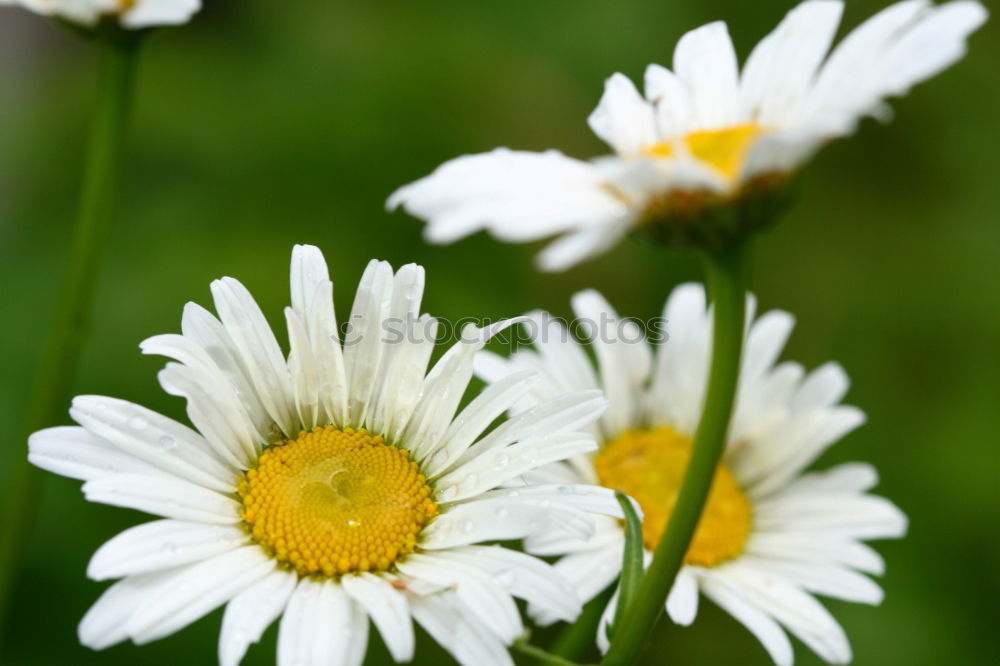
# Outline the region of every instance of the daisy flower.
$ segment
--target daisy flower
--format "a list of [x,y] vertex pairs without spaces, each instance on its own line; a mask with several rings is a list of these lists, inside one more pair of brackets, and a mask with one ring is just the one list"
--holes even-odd
[[201,0],[0,0],[0,5],[19,5],[35,13],[55,17],[88,27],[94,27],[104,18],[115,20],[124,28],[137,29],[161,25],[174,25],[186,23],[201,7]]
[[961,0],[934,7],[924,0],[907,0],[890,6],[850,33],[828,55],[844,6],[840,0],[810,0],[791,10],[778,27],[755,47],[740,72],[725,22],[713,22],[685,34],[674,49],[673,72],[655,63],[645,70],[645,97],[626,76],[617,73],[607,81],[603,97],[588,121],[592,130],[613,149],[614,155],[583,162],[554,151],[539,153],[504,149],[450,160],[428,176],[396,191],[387,202],[427,221],[425,236],[432,243],[449,243],[483,229],[506,242],[528,242],[560,234],[538,257],[542,270],[562,270],[608,249],[632,228],[671,245],[716,245],[738,238],[773,220],[788,179],[826,142],[852,133],[861,117],[886,115],[885,98],[906,93],[911,86],[936,74],[963,57],[966,37],[984,21],[987,13],[978,2]]
[[[860,409],[839,404],[849,385],[841,367],[829,363],[808,374],[796,362],[775,363],[794,323],[790,314],[772,310],[749,325],[728,445],[692,542],[665,606],[674,622],[689,626],[695,619],[700,592],[740,621],[759,639],[777,664],[792,664],[793,651],[783,627],[830,663],[847,663],[852,653],[842,628],[812,594],[876,605],[883,599],[881,589],[864,574],[882,574],[884,561],[862,540],[903,536],[908,521],[890,501],[867,493],[877,482],[876,471],[866,463],[848,463],[814,474],[803,471],[834,442],[865,421]],[[593,454],[550,465],[527,476],[532,483],[589,483],[625,490],[644,509],[643,534],[647,563],[668,522],[690,457],[692,438],[699,421],[709,368],[712,326],[702,286],[685,284],[671,294],[664,311],[669,339],[652,350],[637,323],[621,319],[595,291],[580,292],[573,299],[574,310],[597,359],[598,370],[562,323],[543,313],[533,313],[535,347],[519,350],[509,360],[483,351],[477,361],[477,374],[498,383],[529,368],[545,378],[515,407],[514,414],[572,389],[603,388],[611,404],[593,430],[601,448]],[[620,520],[597,516],[597,533],[586,543],[557,529],[527,539],[526,550],[539,555],[563,556],[554,566],[587,601],[617,580],[621,566],[625,534]],[[597,640],[607,650],[605,628],[617,605],[614,598],[605,612]],[[557,620],[546,609],[529,609],[542,623]]]
[[395,273],[386,262],[371,261],[358,286],[348,332],[340,342],[327,266],[316,247],[296,246],[291,259],[291,306],[285,310],[291,349],[287,361],[256,302],[241,283],[228,277],[211,284],[218,318],[192,302],[184,309],[181,334],[158,335],[141,343],[144,352],[174,358],[158,376],[166,392],[185,398],[193,429],[133,403],[101,396],[77,396],[69,413],[79,426],[44,429],[29,438],[30,459],[36,466],[83,481],[87,500],[144,511],[163,518],[126,530],[100,547],[89,564],[88,575],[95,580],[116,579],[84,617],[78,630],[81,643],[99,650],[128,639],[140,645],[169,635],[225,604],[218,654],[221,665],[234,665],[280,615],[277,664],[360,665],[366,651],[369,617],[397,662],[414,656],[413,619],[463,664],[510,664],[506,647],[523,631],[514,596],[570,622],[581,607],[575,591],[538,558],[484,542],[517,539],[558,524],[585,539],[595,528],[590,512],[616,511],[612,492],[567,484],[503,488],[512,479],[541,466],[595,449],[594,437],[585,430],[607,405],[598,389],[565,394],[487,430],[535,380],[532,372],[514,373],[457,410],[472,375],[473,356],[505,322],[486,330],[471,326],[427,373],[437,321],[419,312],[424,283],[424,269],[411,263]]

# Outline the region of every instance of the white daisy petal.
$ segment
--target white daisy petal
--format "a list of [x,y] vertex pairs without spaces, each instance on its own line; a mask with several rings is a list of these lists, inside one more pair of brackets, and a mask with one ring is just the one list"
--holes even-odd
[[762,315],[750,328],[745,345],[746,349],[740,375],[742,388],[751,382],[758,381],[763,374],[772,367],[783,349],[794,326],[794,317],[786,312],[775,310]]
[[751,536],[746,546],[746,553],[768,559],[837,564],[871,574],[880,575],[885,572],[885,565],[881,556],[869,546],[854,541],[847,537],[836,535],[819,534],[814,532],[796,532],[784,528],[774,532],[763,530]]
[[878,482],[878,473],[872,465],[865,463],[856,462],[842,464],[822,472],[807,474],[800,477],[780,491],[781,496],[786,496],[799,492],[807,493],[828,492],[862,493],[872,489]]
[[413,628],[406,596],[384,579],[366,572],[345,576],[340,580],[347,594],[370,616],[380,633],[395,662],[409,662],[413,657],[415,642]]
[[201,486],[223,492],[231,492],[234,488],[234,476],[237,470],[221,462],[211,454],[204,440],[198,433],[168,418],[133,403],[99,396],[77,396],[69,414],[90,432],[106,440],[135,457],[174,475]]
[[279,569],[275,569],[234,597],[226,606],[219,639],[218,656],[220,666],[238,666],[250,645],[257,642],[267,628],[280,616],[297,584],[298,580],[296,575]]
[[506,642],[512,642],[523,630],[517,608],[510,596],[496,581],[478,568],[429,554],[416,554],[399,561],[397,565],[402,574],[425,580],[444,588],[452,588],[464,611],[472,614],[491,629]]
[[584,551],[572,553],[562,558],[553,565],[558,574],[570,582],[581,600],[589,600],[601,593],[618,578],[621,568],[621,562],[624,545],[623,535],[615,546],[598,550]]
[[[239,421],[239,415],[218,403],[218,394],[214,394],[207,377],[199,373],[196,369],[176,363],[168,363],[166,367],[157,374],[161,387],[169,394],[183,397],[187,402],[187,413],[189,418],[202,434],[213,452],[222,460],[235,469],[246,468],[256,455],[248,452],[246,444],[250,436],[248,432],[233,424]],[[251,450],[256,446],[255,438],[249,440]]]
[[331,580],[317,581],[303,577],[293,592],[282,617],[279,630],[277,666],[294,666],[300,664],[320,664],[335,666],[349,663],[350,643],[353,638],[350,631],[353,619],[353,603],[341,586]]
[[569,439],[591,437],[589,433],[575,432],[579,428],[583,428],[591,424],[595,418],[601,415],[607,407],[607,402],[600,391],[590,390],[563,394],[558,397],[543,402],[517,414],[497,427],[467,450],[456,464],[461,465],[481,459],[488,452],[494,452],[494,462],[501,467],[506,467],[513,457],[502,449],[513,443],[541,439],[551,435],[569,433]]
[[274,561],[266,557],[258,546],[246,546],[217,556],[181,570],[168,586],[160,590],[158,594],[147,600],[131,615],[126,623],[125,630],[136,644],[143,644],[171,634],[191,623],[225,603],[254,583],[263,578],[275,568]]
[[781,126],[793,121],[810,88],[817,70],[830,47],[841,17],[843,3],[839,0],[809,0],[792,9],[773,32],[759,42],[747,60],[741,79],[743,104],[755,122],[765,126]]
[[459,609],[453,591],[429,596],[412,596],[410,603],[414,619],[463,666],[477,666],[485,664],[500,666],[513,666],[513,661],[501,640],[472,617],[463,614]]
[[781,577],[773,576],[759,570],[744,562],[733,562],[716,570],[715,575],[733,581],[752,603],[777,620],[821,657],[833,664],[847,664],[851,658],[851,649],[843,630],[826,609],[812,597]]
[[323,408],[329,420],[336,424],[345,425],[348,419],[346,372],[333,305],[333,288],[325,261],[319,249],[313,246],[298,245],[293,248],[291,275],[291,306],[303,326],[308,345],[300,341],[301,349],[297,352],[301,357],[304,371],[307,357],[311,360],[316,383],[317,401]]
[[33,433],[29,438],[29,461],[36,466],[56,474],[86,481],[106,476],[123,473],[167,478],[168,473],[125,452],[103,439],[78,426],[58,426]]
[[[845,123],[845,115],[863,112],[864,105],[872,103],[870,97],[858,95],[857,83],[867,78],[870,69],[881,53],[917,16],[926,11],[930,3],[926,0],[906,0],[890,5],[855,29],[842,40],[832,52],[819,73],[810,93],[805,111],[807,121],[820,122],[824,115],[833,110],[839,112],[838,122]],[[847,122],[852,126],[855,119],[851,117]]]
[[211,290],[219,316],[235,347],[239,352],[264,408],[287,436],[293,436],[298,433],[293,426],[294,418],[292,390],[288,369],[276,339],[262,312],[246,288],[237,279],[223,278],[212,283]]
[[179,570],[170,570],[125,578],[110,586],[85,614],[78,627],[78,636],[81,644],[95,650],[101,650],[126,640],[129,636],[125,628],[127,620],[143,605],[149,600],[155,597],[163,590],[171,586]]
[[419,320],[425,277],[423,268],[413,263],[400,268],[393,278],[392,295],[380,335],[385,336],[379,374],[374,380],[377,388],[373,395],[370,410],[372,428],[378,432],[388,432],[391,424],[405,424],[417,404],[427,365],[435,341],[433,335],[427,337],[425,326],[430,319]]
[[646,98],[655,105],[655,118],[658,132],[661,137],[682,136],[688,129],[692,112],[690,96],[687,86],[672,72],[657,64],[650,64],[645,71],[644,85]]
[[349,638],[347,642],[347,651],[344,662],[347,666],[362,666],[367,652],[369,628],[369,617],[358,604],[351,604],[351,614],[347,634]]
[[606,81],[603,95],[597,107],[588,118],[588,123],[595,134],[612,147],[615,151],[624,156],[635,156],[644,148],[657,142],[657,135],[652,106],[642,97],[630,79],[617,72]]
[[473,442],[533,384],[537,382],[538,377],[530,371],[514,373],[487,387],[464,409],[454,419],[443,437],[444,443],[440,450],[442,453],[428,460],[425,469],[428,477],[434,477],[443,471],[464,453]]
[[558,526],[561,530],[575,534],[578,538],[587,539],[593,532],[593,522],[586,513],[564,505],[547,504],[533,500],[507,496],[488,499],[478,499],[453,506],[430,522],[422,533],[421,547],[426,550],[439,550],[481,542],[519,539]]
[[845,568],[828,564],[805,562],[793,562],[766,559],[746,558],[746,562],[751,563],[761,570],[784,578],[813,593],[857,603],[877,605],[882,601],[884,595],[880,587],[869,578]]
[[616,223],[624,206],[620,196],[607,186],[607,180],[602,170],[593,164],[567,157],[556,151],[541,153],[497,149],[489,153],[464,156],[445,163],[429,176],[401,188],[389,198],[387,206],[391,209],[403,206],[409,213],[429,221],[424,236],[432,243],[451,243],[483,229],[502,240],[520,242],[536,240],[558,233]]
[[793,531],[808,530],[858,539],[898,538],[905,534],[908,524],[905,515],[891,502],[883,498],[870,495],[821,494],[809,495],[798,494],[790,500],[777,499],[758,502],[756,506],[758,514],[756,518],[761,529],[774,530],[782,527]]
[[141,0],[135,3],[134,7],[122,15],[121,22],[125,28],[138,29],[159,25],[174,25],[186,23],[201,7],[201,0]]
[[558,238],[545,247],[539,254],[536,261],[538,269],[545,272],[561,272],[605,252],[624,236],[634,219],[623,213],[613,213],[603,224],[590,226]]
[[423,385],[421,398],[414,410],[413,415],[402,435],[403,441],[409,442],[414,455],[421,460],[434,453],[445,443],[444,436],[454,417],[473,372],[473,361],[477,352],[481,350],[492,335],[513,323],[510,319],[499,322],[490,329],[481,329],[472,324],[465,325],[461,333],[460,340],[451,346],[428,373]]
[[137,29],[186,23],[201,7],[201,0],[138,0],[127,5],[118,4],[113,0],[0,0],[0,5],[9,4],[17,4],[38,14],[55,16],[88,28],[93,28],[101,20],[110,17],[126,29]]
[[786,634],[772,618],[745,599],[738,589],[730,587],[713,577],[701,582],[702,590],[711,600],[741,623],[757,637],[777,666],[792,666],[794,659],[792,647]]
[[349,331],[344,337],[344,361],[349,390],[348,405],[351,422],[358,425],[366,424],[371,401],[376,384],[376,380],[386,347],[383,337],[383,324],[387,316],[392,296],[393,274],[391,266],[386,262],[372,260],[368,265],[359,283],[349,321]]
[[205,559],[237,548],[250,540],[245,532],[237,527],[186,522],[168,519],[150,522],[133,527],[119,534],[101,546],[93,555],[88,566],[87,576],[95,580],[105,580],[154,572]]
[[208,354],[231,385],[243,404],[248,415],[261,435],[268,436],[275,428],[273,420],[258,396],[246,364],[226,328],[214,315],[204,308],[194,303],[187,303],[184,308],[181,323],[182,336],[192,340]]
[[321,424],[320,412],[321,408],[319,390],[319,369],[313,357],[305,321],[301,315],[289,306],[285,311],[290,347],[288,362],[294,400],[299,420],[306,430]]
[[608,635],[608,628],[611,624],[616,613],[619,596],[619,592],[616,588],[608,604],[603,611],[598,624],[597,638],[596,643],[602,655],[607,653],[610,647],[610,641]]
[[639,420],[639,405],[629,398],[641,390],[648,379],[652,363],[651,352],[642,332],[634,321],[620,319],[615,311],[599,293],[592,289],[574,294],[571,303],[579,322],[587,322],[587,339],[592,344],[598,360],[602,386],[611,405],[600,421],[606,437],[612,437]]
[[737,60],[725,23],[718,20],[686,33],[679,41],[674,52],[674,71],[678,77],[689,89],[694,121],[690,129],[708,129],[740,122],[740,109]]
[[436,496],[449,501],[457,501],[480,494],[540,466],[595,450],[597,446],[590,435],[578,433],[561,433],[538,439],[527,439],[503,448],[496,456],[478,456],[437,479]]
[[698,586],[696,576],[688,567],[682,567],[671,589],[666,602],[666,610],[670,617],[675,623],[685,626],[689,626],[694,622],[698,608]]
[[[866,23],[858,29],[860,36],[852,41],[850,35],[844,42],[845,54],[835,52],[816,85],[815,99],[827,102],[835,94],[843,97],[830,105],[842,114],[838,119],[835,115],[830,121],[841,120],[840,126],[833,129],[839,133],[851,132],[856,118],[870,113],[887,97],[905,94],[915,84],[937,74],[963,57],[966,50],[965,41],[987,18],[986,10],[977,2],[960,1],[946,3],[934,8],[914,3],[890,8],[871,20],[875,23],[868,31]],[[811,109],[818,117],[820,106],[818,100]],[[849,75],[853,89],[843,86]],[[859,62],[864,62],[863,69],[856,69]],[[832,109],[824,108],[829,115]]]
[[513,596],[526,600],[535,607],[541,609],[562,621],[574,622],[581,610],[581,603],[571,585],[558,576],[550,565],[534,557],[498,546],[476,546],[455,549],[435,554],[440,558],[476,567],[485,571],[500,585],[507,588]]
[[[599,516],[606,516],[621,520],[625,517],[613,490],[599,486],[588,484],[557,484],[553,485],[532,483],[525,486],[517,486],[511,489],[501,489],[484,492],[478,495],[475,502],[497,498],[542,503],[549,506],[554,504],[577,509]],[[643,515],[642,510],[635,501],[631,500],[638,517],[642,519]]]
[[210,440],[219,456],[230,461],[245,461],[257,454],[262,438],[237,391],[209,353],[194,339],[181,335],[158,335],[143,341],[140,346],[143,353],[167,356],[180,362],[184,366],[181,370],[170,364],[171,370],[160,374],[161,384],[167,392],[188,399],[188,415],[201,432],[210,432],[215,435]]
[[128,508],[179,520],[225,525],[240,523],[239,504],[231,498],[180,479],[151,477],[132,474],[117,474],[87,481],[82,488],[87,500],[95,502]]
[[621,548],[623,544],[623,534],[620,522],[595,515],[593,535],[588,538],[581,538],[578,534],[560,529],[552,529],[530,535],[524,540],[525,550],[534,555],[544,556],[559,555],[577,552]]

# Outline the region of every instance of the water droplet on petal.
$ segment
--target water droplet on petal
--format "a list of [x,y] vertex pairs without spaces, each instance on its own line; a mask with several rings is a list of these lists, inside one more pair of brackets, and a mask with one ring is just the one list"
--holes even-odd
[[495,456],[494,460],[497,466],[502,468],[507,466],[510,461],[510,457],[505,453],[500,453]]
[[450,486],[445,488],[438,493],[439,501],[448,501],[456,496],[457,492],[457,488],[454,486]]
[[466,533],[471,533],[475,528],[475,524],[472,520],[467,520],[462,523],[462,530]]
[[496,516],[501,519],[505,519],[510,515],[510,511],[506,508],[502,507],[496,510]]
[[143,430],[147,428],[149,424],[145,418],[139,417],[131,417],[128,422],[129,427],[135,430]]
[[461,482],[460,487],[463,493],[467,493],[474,490],[478,481],[478,475],[474,474],[471,474]]
[[176,440],[172,437],[165,435],[159,438],[158,443],[160,448],[164,450],[171,450],[176,448],[177,444]]

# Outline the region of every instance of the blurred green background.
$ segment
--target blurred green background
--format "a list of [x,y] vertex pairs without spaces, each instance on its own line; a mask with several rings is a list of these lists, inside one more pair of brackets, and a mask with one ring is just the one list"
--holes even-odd
[[[183,420],[183,403],[160,392],[154,375],[164,361],[139,355],[138,341],[156,333],[178,331],[181,306],[190,299],[209,305],[208,281],[227,274],[245,281],[275,325],[282,326],[291,244],[313,242],[327,253],[344,316],[361,269],[371,257],[424,263],[430,273],[425,308],[440,317],[512,315],[540,306],[565,315],[573,291],[595,285],[629,316],[655,317],[672,285],[700,277],[691,256],[663,254],[635,240],[564,275],[538,275],[530,264],[537,247],[501,245],[482,235],[445,248],[424,245],[415,219],[382,210],[388,193],[453,156],[503,145],[525,149],[556,147],[581,158],[605,152],[584,124],[606,77],[616,70],[637,78],[651,60],[668,64],[675,41],[686,30],[718,17],[727,19],[741,56],[778,21],[790,2],[657,1],[359,2],[213,2],[186,27],[157,33],[144,47],[119,218],[106,254],[94,322],[74,391],[130,398]],[[844,364],[854,381],[848,401],[866,409],[870,422],[826,454],[819,465],[857,459],[873,461],[883,474],[879,492],[895,500],[912,518],[909,538],[877,545],[887,560],[886,599],[880,609],[828,602],[853,641],[856,664],[995,664],[1000,510],[997,496],[1000,386],[1000,225],[997,218],[999,42],[995,20],[974,37],[969,58],[894,105],[898,118],[886,127],[867,120],[856,138],[829,147],[803,177],[798,201],[785,221],[757,244],[754,283],[763,307],[789,309],[800,322],[785,355],[811,367],[833,358]],[[22,416],[68,246],[83,145],[96,86],[93,45],[26,11],[0,10],[0,279],[6,323],[0,327],[0,419],[8,431],[0,458],[0,483],[12,458],[23,456]],[[98,545],[142,516],[82,501],[77,482],[48,475],[15,593],[3,664],[213,663],[220,612],[144,649],[125,645],[97,654],[77,645],[75,625],[104,586],[85,579],[85,564]],[[738,623],[705,602],[694,628],[661,626],[647,663],[767,664],[765,653]],[[273,664],[275,628],[243,663]],[[845,22],[853,26],[886,2],[849,2]],[[443,653],[424,640],[417,661],[445,664]],[[389,660],[373,633],[370,663]],[[798,664],[821,663],[799,645]]]

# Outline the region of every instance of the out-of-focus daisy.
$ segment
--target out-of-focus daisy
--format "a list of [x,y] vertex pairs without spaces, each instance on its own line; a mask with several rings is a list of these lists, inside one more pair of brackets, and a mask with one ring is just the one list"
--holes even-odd
[[93,27],[103,19],[115,20],[122,26],[129,29],[138,29],[161,25],[174,25],[186,23],[201,7],[201,0],[0,0],[0,5],[19,5],[36,13],[55,17],[87,27]]
[[887,8],[850,33],[828,54],[844,5],[838,0],[810,0],[799,5],[754,49],[740,72],[725,22],[714,22],[685,34],[676,46],[672,71],[655,64],[646,69],[644,98],[628,78],[617,73],[607,81],[604,95],[589,119],[590,128],[614,150],[615,155],[582,162],[555,151],[540,153],[501,150],[449,160],[430,175],[400,189],[387,201],[390,208],[399,206],[427,221],[426,239],[444,244],[484,229],[505,242],[523,242],[562,235],[539,255],[540,268],[559,271],[608,249],[629,229],[638,229],[672,245],[712,245],[746,234],[771,220],[785,182],[826,142],[852,133],[861,117],[886,113],[885,98],[906,93],[912,85],[929,78],[962,57],[967,36],[983,22],[987,13],[978,2],[962,0],[935,7],[923,0],[907,0]]
[[495,330],[467,326],[461,339],[426,373],[434,343],[435,319],[419,313],[424,284],[424,269],[411,263],[394,274],[388,263],[371,261],[359,285],[344,343],[340,343],[326,264],[317,248],[299,245],[292,254],[291,306],[285,309],[291,351],[287,361],[260,310],[242,283],[227,277],[211,284],[219,319],[194,303],[185,307],[180,335],[159,335],[143,342],[142,351],[174,358],[159,375],[165,391],[186,398],[188,414],[197,431],[136,404],[94,395],[75,398],[70,414],[80,427],[57,427],[38,432],[30,438],[30,461],[44,469],[83,480],[86,499],[153,513],[164,518],[126,530],[99,548],[87,573],[96,580],[119,578],[87,613],[78,630],[81,642],[98,650],[128,639],[141,644],[169,635],[226,603],[219,645],[219,662],[233,666],[279,615],[278,664],[359,664],[365,655],[370,617],[395,660],[408,661],[414,652],[413,618],[463,664],[511,663],[505,647],[523,630],[513,596],[525,599],[556,617],[572,621],[581,605],[573,589],[539,559],[485,542],[520,538],[558,523],[584,538],[595,529],[589,511],[614,510],[613,494],[604,489],[569,485],[502,488],[509,481],[540,466],[595,449],[594,437],[585,431],[607,404],[596,388],[560,396],[483,434],[535,380],[531,372],[512,374],[457,410],[472,374],[473,357]]
[[[792,664],[793,652],[783,627],[830,663],[846,663],[852,654],[843,630],[812,593],[875,605],[883,599],[881,589],[862,573],[881,574],[884,561],[862,540],[902,536],[907,519],[890,501],[866,493],[877,481],[875,469],[864,463],[842,464],[824,472],[802,473],[825,449],[865,420],[860,409],[838,404],[849,384],[841,367],[828,363],[808,374],[796,362],[775,363],[794,323],[790,314],[772,310],[750,325],[728,445],[685,561],[667,601],[666,610],[675,622],[686,625],[695,621],[700,591],[755,633],[777,664]],[[673,291],[664,312],[669,339],[658,346],[654,355],[637,324],[621,319],[595,291],[576,294],[572,305],[598,360],[597,372],[582,347],[561,323],[542,313],[534,313],[536,348],[519,350],[509,359],[482,352],[476,371],[488,381],[501,382],[530,367],[544,378],[514,410],[529,408],[565,391],[602,387],[611,404],[594,429],[601,448],[594,454],[549,466],[527,476],[532,483],[592,483],[627,491],[644,510],[643,535],[648,559],[664,531],[687,467],[707,381],[712,329],[702,286],[686,284]],[[597,534],[587,542],[556,530],[527,540],[528,551],[540,555],[564,555],[554,567],[574,584],[584,601],[592,598],[618,578],[625,534],[620,521],[599,516]],[[616,603],[611,601],[597,639],[604,650],[608,646],[604,629]],[[546,609],[533,609],[542,622],[556,620]]]

